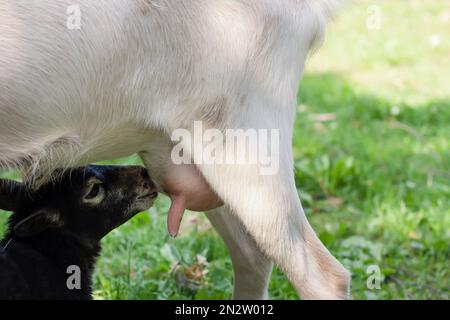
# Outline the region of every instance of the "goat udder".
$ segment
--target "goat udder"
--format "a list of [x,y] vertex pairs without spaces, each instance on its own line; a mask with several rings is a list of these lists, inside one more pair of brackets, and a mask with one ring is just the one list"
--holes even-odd
[[164,171],[164,179],[162,185],[163,188],[170,198],[172,202],[169,211],[167,220],[168,222],[168,232],[173,237],[178,235],[181,222],[186,209],[199,212],[213,210],[223,205],[222,201],[212,189],[198,170],[194,165],[176,165],[170,164]]

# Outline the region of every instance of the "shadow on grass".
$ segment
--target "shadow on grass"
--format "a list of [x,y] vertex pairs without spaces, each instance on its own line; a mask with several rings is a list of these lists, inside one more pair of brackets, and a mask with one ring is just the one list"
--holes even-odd
[[[386,100],[367,94],[356,92],[351,84],[338,74],[307,75],[303,80],[298,100],[299,104],[294,141],[294,154],[297,161],[299,171],[309,178],[317,176],[326,180],[312,182],[312,189],[322,193],[321,197],[338,192],[338,188],[355,187],[361,191],[356,195],[360,198],[369,195],[374,186],[368,185],[363,181],[375,174],[385,178],[382,182],[397,184],[413,175],[429,179],[430,175],[442,183],[449,178],[450,156],[448,145],[450,141],[450,100],[442,100],[430,101],[423,105],[413,106],[406,104],[393,104]],[[311,185],[311,181],[303,179],[301,175],[297,175],[297,183],[300,188]]]
[[[450,155],[450,100],[431,100],[421,105],[393,104],[389,100],[359,91],[340,74],[316,74],[305,76],[302,82],[298,100],[299,104],[294,141],[294,150],[296,169],[296,181],[302,201],[313,225],[322,240],[354,274],[354,294],[356,298],[437,298],[448,297],[446,282],[446,261],[450,253],[448,249],[449,207],[450,190],[449,181]],[[379,266],[383,275],[383,285],[381,290],[375,291],[368,290],[366,285],[367,269],[371,265]]]

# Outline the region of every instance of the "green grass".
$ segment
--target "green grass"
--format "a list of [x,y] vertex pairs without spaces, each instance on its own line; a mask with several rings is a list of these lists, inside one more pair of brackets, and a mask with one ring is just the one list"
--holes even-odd
[[[430,1],[386,0],[382,1],[353,1],[330,27],[327,39],[322,49],[310,59],[300,90],[298,113],[294,142],[297,185],[309,219],[324,243],[352,272],[352,293],[355,299],[449,299],[450,187],[450,66],[450,7],[446,1]],[[165,219],[168,206],[168,200],[161,198],[148,213],[143,213],[108,236],[103,242],[104,248],[95,277],[95,294],[98,299],[229,299],[232,291],[232,266],[224,245],[201,214],[187,214],[180,237],[174,240],[167,236]],[[275,271],[270,286],[270,297],[277,299],[294,299],[298,296],[279,271]],[[369,31],[366,26],[367,7],[374,3],[382,9],[381,30]],[[369,290],[366,284],[368,278],[367,267],[377,265],[383,274],[380,290]],[[321,122],[317,114],[331,113],[330,120]],[[3,230],[5,213],[0,219],[0,234]],[[118,162],[136,162],[135,157]]]

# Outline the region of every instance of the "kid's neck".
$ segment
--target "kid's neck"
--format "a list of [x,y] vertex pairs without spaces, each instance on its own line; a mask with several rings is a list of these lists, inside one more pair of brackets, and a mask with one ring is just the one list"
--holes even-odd
[[13,250],[15,242],[21,243],[33,249],[53,263],[58,268],[62,268],[65,273],[69,266],[78,266],[82,272],[82,276],[86,276],[90,279],[95,267],[95,263],[101,251],[101,246],[100,241],[93,242],[84,240],[79,236],[69,233],[49,230],[44,233],[28,238],[19,238],[13,235],[5,238],[5,240],[12,239],[11,243],[6,250]]

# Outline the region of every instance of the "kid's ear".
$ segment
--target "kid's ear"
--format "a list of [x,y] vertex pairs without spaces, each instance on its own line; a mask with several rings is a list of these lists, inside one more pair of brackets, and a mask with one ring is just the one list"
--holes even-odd
[[46,210],[40,210],[35,213],[31,215],[19,222],[14,226],[14,234],[20,237],[24,238],[33,236],[38,234],[48,229],[54,229],[62,227],[64,224],[58,212],[54,212]]
[[0,179],[0,209],[8,211],[15,211],[18,206],[20,198],[20,194],[22,194],[25,192],[25,188],[24,184],[16,181]]

